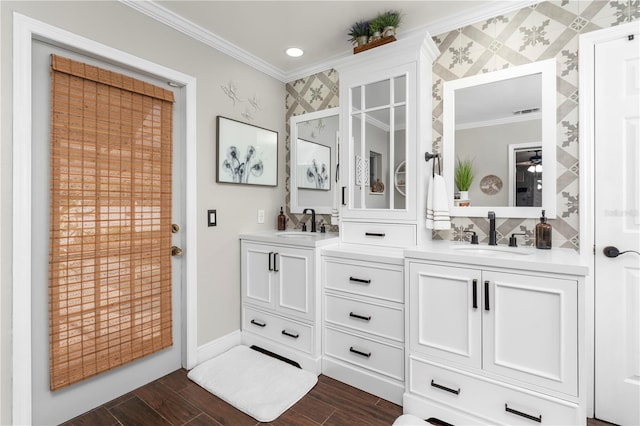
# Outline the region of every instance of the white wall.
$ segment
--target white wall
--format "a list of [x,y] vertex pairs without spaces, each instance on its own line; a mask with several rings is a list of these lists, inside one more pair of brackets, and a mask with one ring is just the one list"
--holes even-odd
[[[197,78],[197,165],[198,185],[197,189],[198,231],[197,309],[198,345],[204,344],[240,328],[240,253],[238,237],[239,232],[274,228],[277,213],[285,198],[284,179],[285,149],[284,84],[260,72],[147,17],[117,2],[2,2],[0,6],[0,89],[3,94],[12,94],[12,15],[14,11]],[[246,110],[242,105],[234,106],[220,87],[234,81],[242,97],[256,96],[262,104],[250,123],[277,131],[279,135],[279,166],[277,187],[238,186],[215,183],[216,146],[215,117],[219,115],[247,122],[240,114]],[[0,271],[0,371],[2,379],[0,390],[0,424],[11,424],[11,271],[6,266],[11,264],[12,125],[12,96],[3,96],[0,101],[0,217],[2,233],[0,237],[0,264],[5,266]],[[217,209],[218,227],[206,227],[206,209]],[[266,211],[265,225],[257,225],[256,220],[258,208]]]

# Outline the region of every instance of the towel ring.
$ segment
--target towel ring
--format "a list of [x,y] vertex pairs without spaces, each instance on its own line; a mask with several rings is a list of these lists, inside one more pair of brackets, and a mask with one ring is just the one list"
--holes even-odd
[[[441,175],[441,158],[440,154],[434,153],[425,152],[425,161],[429,161],[433,159],[436,159],[438,164],[438,174]],[[432,177],[436,176],[435,175],[435,162],[434,160],[434,165],[432,168]]]

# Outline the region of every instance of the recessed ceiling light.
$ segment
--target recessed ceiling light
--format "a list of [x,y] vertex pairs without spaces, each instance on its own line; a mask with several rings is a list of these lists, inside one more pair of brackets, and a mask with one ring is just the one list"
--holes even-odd
[[303,51],[302,49],[295,47],[291,47],[286,50],[286,54],[289,56],[293,57],[297,57],[302,56],[304,52]]

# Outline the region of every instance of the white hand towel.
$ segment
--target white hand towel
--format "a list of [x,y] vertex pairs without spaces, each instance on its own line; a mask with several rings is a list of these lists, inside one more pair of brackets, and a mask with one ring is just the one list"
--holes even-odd
[[427,193],[427,201],[426,224],[426,229],[434,229],[434,225],[433,196],[433,191],[434,183],[433,176],[429,178]]
[[445,182],[443,177],[437,174],[433,179],[433,192],[432,196],[433,204],[433,217],[434,229],[439,230],[447,230],[451,228],[451,222],[448,208],[449,206],[449,200],[447,194]]

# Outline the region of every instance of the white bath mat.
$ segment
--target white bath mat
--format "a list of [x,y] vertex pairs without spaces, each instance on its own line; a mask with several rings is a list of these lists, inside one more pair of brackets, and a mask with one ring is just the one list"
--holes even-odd
[[228,351],[197,366],[188,373],[188,377],[202,387],[233,406],[261,422],[269,422],[274,420],[304,396],[317,382],[316,375],[254,350],[246,346],[236,346]]

